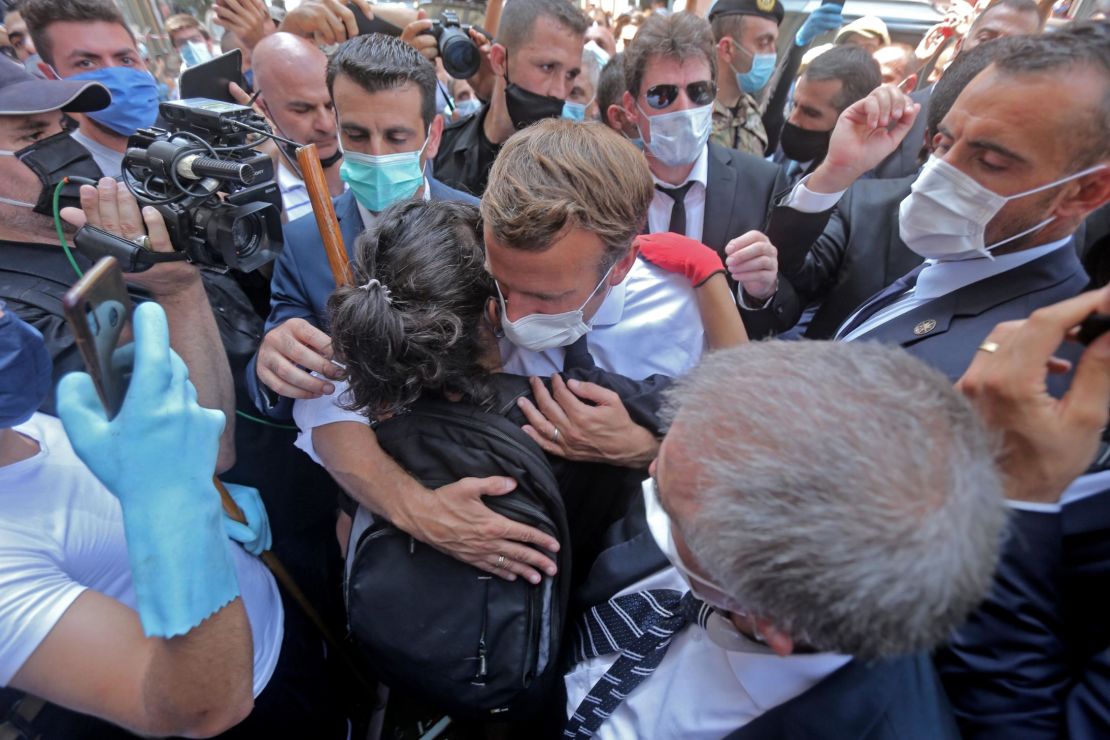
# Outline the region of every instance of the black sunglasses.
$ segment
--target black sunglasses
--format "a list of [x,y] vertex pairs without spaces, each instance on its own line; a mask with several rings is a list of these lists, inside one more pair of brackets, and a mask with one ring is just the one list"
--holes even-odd
[[[661,110],[671,105],[678,97],[680,86],[673,84],[659,84],[648,88],[645,94],[645,100],[652,109]],[[711,81],[697,81],[685,86],[686,93],[692,103],[698,106],[710,105],[716,96],[716,84]]]

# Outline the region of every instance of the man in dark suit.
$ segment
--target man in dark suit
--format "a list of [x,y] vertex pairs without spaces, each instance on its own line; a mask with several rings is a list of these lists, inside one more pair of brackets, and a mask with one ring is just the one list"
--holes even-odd
[[[347,254],[352,255],[358,235],[374,223],[375,214],[396,200],[415,196],[478,203],[473,197],[447,187],[425,173],[438,148],[444,121],[435,112],[435,68],[408,44],[382,35],[367,35],[345,42],[328,63],[327,82],[338,120],[340,139],[345,156],[339,171],[350,188],[334,202]],[[284,250],[275,264],[271,290],[271,308],[262,345],[247,369],[247,381],[256,406],[271,417],[289,418],[292,398],[313,397],[327,391],[338,370],[330,361],[330,339],[326,334],[326,300],[335,287],[313,214],[308,214],[286,225]],[[305,369],[323,374],[325,378],[312,377]]]
[[[1035,0],[1001,0],[986,9],[976,18],[965,37],[959,42],[957,57],[975,48],[983,42],[1020,35],[1032,35],[1043,31],[1046,20]],[[881,179],[901,178],[916,173],[921,163],[923,149],[931,144],[931,137],[926,135],[923,115],[898,148],[875,167],[869,175]],[[934,86],[930,84],[915,91],[910,95],[914,102],[921,105],[924,115],[929,109]]]
[[[582,615],[572,631],[574,665],[565,677],[569,737],[651,737],[765,739],[782,737],[904,739],[958,738],[955,723],[927,653],[964,619],[989,588],[1005,518],[1000,477],[991,458],[992,440],[948,380],[899,349],[869,344],[760,342],[710,354],[685,381],[675,400],[678,411],[645,483],[644,506],[611,528],[605,546],[575,598]],[[859,466],[860,459],[883,460],[880,466]],[[806,414],[790,413],[802,401]]]
[[1110,336],[1101,336],[1080,356],[1072,385],[1060,403],[1044,403],[1046,367],[1069,330],[1093,312],[1110,312],[1110,291],[1103,288],[1041,311],[1036,322],[999,327],[988,337],[994,352],[980,352],[959,384],[988,423],[1003,432],[1000,464],[1007,474],[1007,495],[1014,510],[995,582],[988,597],[936,659],[965,738],[1104,738],[1110,728],[1107,676],[1110,665],[1110,617],[1104,597],[1110,577],[1110,478],[1105,443],[1100,443],[1110,404]]
[[[779,248],[779,266],[781,279],[790,283],[799,296],[801,307],[811,306],[791,333],[811,339],[831,339],[839,327],[862,303],[920,264],[923,259],[907,247],[898,233],[898,206],[909,194],[916,174],[896,180],[859,179],[847,190],[835,208],[811,213],[783,204],[776,207],[768,231],[769,240]],[[937,84],[932,107],[917,114],[907,136],[912,136],[920,123],[932,136],[964,87],[1005,48],[1005,41],[980,45],[976,49],[960,56]],[[778,324],[767,330],[779,333],[786,331],[800,318],[796,315],[777,315]]]
[[[626,89],[622,104],[628,123],[638,129],[657,189],[648,212],[647,233],[677,232],[708,245],[724,257],[730,248],[739,249],[738,239],[765,226],[775,195],[785,184],[781,168],[762,159],[708,142],[717,78],[716,54],[710,23],[690,13],[649,16],[623,55]],[[745,274],[742,281],[731,281],[743,307],[762,312],[777,311],[794,299],[792,292],[775,293],[776,269],[768,262]],[[757,244],[746,252],[754,263],[769,250]]]

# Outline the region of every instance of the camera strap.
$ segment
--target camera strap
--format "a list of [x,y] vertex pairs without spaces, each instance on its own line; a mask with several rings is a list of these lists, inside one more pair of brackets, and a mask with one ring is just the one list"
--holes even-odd
[[94,262],[105,256],[111,256],[118,260],[124,272],[142,272],[159,263],[187,260],[186,252],[177,251],[167,252],[154,252],[144,248],[138,244],[93,226],[86,224],[74,235],[74,241],[79,252]]

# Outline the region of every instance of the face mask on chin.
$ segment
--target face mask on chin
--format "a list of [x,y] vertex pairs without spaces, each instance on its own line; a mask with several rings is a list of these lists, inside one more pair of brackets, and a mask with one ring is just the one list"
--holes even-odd
[[650,140],[645,142],[646,151],[653,157],[666,166],[675,167],[693,164],[701,154],[708,140],[712,124],[712,104],[708,105],[651,116],[644,112],[637,102],[637,108],[642,118],[648,120]]
[[603,287],[616,265],[609,268],[590,295],[578,309],[557,314],[529,314],[515,321],[509,321],[506,305],[499,283],[495,280],[501,311],[501,329],[508,340],[520,348],[536,352],[572,344],[587,333],[591,327],[584,319],[584,310],[586,306]]
[[[52,217],[54,192],[58,184],[66,177],[83,177],[98,181],[102,177],[102,173],[89,152],[65,131],[39,140],[18,151],[0,150],[0,156],[11,156],[18,159],[35,173],[42,185],[35,203],[0,197],[0,201],[12,205],[31,208],[37,213]],[[79,183],[73,182],[63,185],[59,200],[59,209],[66,207],[80,207]]]
[[1040,230],[1056,219],[1052,216],[1025,230],[989,245],[985,245],[985,228],[1007,202],[1048,190],[1106,167],[1100,164],[1035,188],[1009,196],[996,194],[957,168],[934,155],[926,163],[911,187],[911,193],[899,205],[899,234],[909,249],[926,259],[951,261],[991,256],[992,250]]

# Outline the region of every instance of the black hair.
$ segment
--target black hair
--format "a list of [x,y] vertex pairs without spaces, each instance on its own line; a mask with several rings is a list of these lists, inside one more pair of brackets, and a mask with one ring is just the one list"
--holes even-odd
[[478,208],[455,202],[412,199],[393,204],[379,215],[373,227],[358,238],[350,285],[338,288],[329,299],[330,329],[336,359],[346,365],[350,389],[343,406],[374,418],[401,410],[427,392],[458,396],[463,400],[487,407],[494,402],[490,371],[481,364],[493,334],[484,325],[483,311],[495,288],[486,270]]
[[589,24],[587,17],[576,5],[568,0],[513,0],[505,5],[501,17],[496,40],[511,51],[523,45],[531,36],[537,20],[542,17],[549,18],[580,36],[584,36]]
[[50,24],[56,22],[79,22],[86,23],[99,22],[116,23],[124,28],[135,44],[135,37],[116,4],[108,0],[24,0],[18,8],[26,24],[36,51],[46,64],[53,66],[54,62],[52,42],[46,32]]
[[865,97],[881,84],[882,80],[880,67],[871,54],[859,45],[846,44],[833,47],[814,58],[802,75],[809,81],[839,80],[843,86],[833,102],[838,113],[842,112],[854,103]]
[[329,59],[326,74],[326,81],[329,93],[334,98],[333,88],[336,77],[342,73],[370,93],[397,88],[411,82],[420,90],[422,101],[421,112],[425,127],[430,126],[436,114],[436,68],[413,47],[397,38],[375,33],[357,36],[343,43]]

